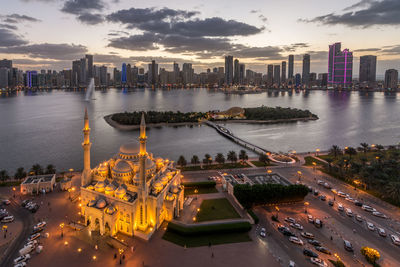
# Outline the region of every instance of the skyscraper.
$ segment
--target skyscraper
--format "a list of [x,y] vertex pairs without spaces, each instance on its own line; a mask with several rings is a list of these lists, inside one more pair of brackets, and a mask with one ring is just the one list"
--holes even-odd
[[8,77],[9,79],[9,69],[5,67],[0,67],[0,89],[8,87],[9,82]]
[[281,82],[282,84],[286,83],[286,61],[282,61],[282,69]]
[[289,55],[288,64],[288,78],[289,80],[293,78],[294,72],[294,55]]
[[270,64],[270,65],[267,66],[267,85],[268,87],[272,87],[274,82],[273,74],[273,70],[274,66]]
[[127,75],[126,79],[127,77],[127,85],[130,86],[132,85],[132,69],[130,64],[127,64],[126,77]]
[[187,84],[192,84],[193,82],[193,78],[194,70],[191,63],[183,63],[182,70],[183,79],[183,83],[186,85]]
[[86,85],[88,80],[87,71],[87,62],[86,58],[82,58],[81,60],[80,58],[80,75],[79,84],[80,86],[84,86]]
[[154,61],[153,59],[151,64],[148,64],[148,81],[150,84],[155,86],[158,82],[158,64],[155,63],[155,59]]
[[398,71],[395,69],[387,69],[385,73],[385,78],[384,85],[386,89],[397,89],[398,87]]
[[93,68],[93,55],[85,55],[87,68],[87,81],[88,83],[90,79],[94,77]]
[[329,45],[328,69],[328,83],[334,87],[350,87],[352,83],[353,54],[347,49],[341,50],[341,42]]
[[127,67],[126,63],[124,63],[122,64],[121,75],[121,82],[123,85],[127,83]]
[[279,88],[281,79],[280,72],[280,65],[275,65],[274,68],[274,73],[273,78],[274,76],[273,82],[274,86],[278,86]]
[[0,60],[0,68],[3,68],[12,69],[12,60],[2,59],[4,60]]
[[80,76],[81,78],[81,74],[80,67],[81,69],[81,64],[80,60],[76,60],[72,62],[72,70],[71,85],[77,87],[75,86],[79,86]]
[[237,59],[235,59],[234,64],[234,84],[238,84],[239,82],[240,68],[239,64],[239,60]]
[[243,85],[244,83],[245,85],[245,64],[239,64],[239,84]]
[[310,65],[310,56],[309,54],[305,54],[303,57],[303,61],[302,78],[302,83],[307,86],[309,83]]
[[377,57],[372,55],[365,55],[367,56],[360,56],[360,61],[359,82],[362,83],[367,82],[365,83],[371,84],[375,83],[376,79],[376,65]]
[[229,86],[232,85],[233,81],[233,57],[231,56],[225,56],[225,85]]
[[100,85],[102,86],[106,86],[108,85],[107,72],[107,67],[103,65],[103,66],[100,67]]

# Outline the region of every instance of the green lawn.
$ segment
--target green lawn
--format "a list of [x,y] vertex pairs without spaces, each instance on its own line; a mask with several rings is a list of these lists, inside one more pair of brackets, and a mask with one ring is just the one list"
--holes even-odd
[[238,162],[236,163],[231,163],[217,164],[207,165],[203,165],[203,167],[202,169],[200,165],[192,166],[178,167],[183,171],[192,171],[209,170],[228,169],[243,168],[247,168],[251,167],[246,163],[242,163]]
[[304,166],[314,166],[313,163],[314,162],[318,165],[325,165],[324,162],[318,160],[310,156],[307,156],[303,159],[305,159],[305,163]]
[[166,231],[164,235],[163,234],[163,239],[181,246],[192,247],[208,246],[210,244],[215,245],[232,243],[247,242],[252,241],[247,232],[234,233],[214,234],[210,234],[198,236],[185,236],[175,233],[171,231]]
[[[188,187],[190,188],[185,187],[184,191],[184,195],[186,196],[195,194],[203,194],[216,193],[219,191],[214,187]],[[195,192],[196,188],[198,192],[196,193]]]
[[276,166],[275,164],[260,162],[262,161],[251,161],[251,163],[255,165],[257,167],[263,167],[272,166]]
[[197,222],[218,220],[229,219],[240,218],[240,216],[233,207],[230,203],[228,199],[224,198],[214,199],[205,200],[201,203],[200,207],[200,211],[196,214]]

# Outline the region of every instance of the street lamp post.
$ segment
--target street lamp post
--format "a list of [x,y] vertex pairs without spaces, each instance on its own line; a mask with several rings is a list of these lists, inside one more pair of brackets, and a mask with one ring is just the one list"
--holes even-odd
[[60,226],[61,232],[61,238],[63,238],[63,233],[64,223],[62,223],[58,226]]
[[305,213],[307,213],[307,207],[309,206],[309,202],[306,202],[304,203],[305,207]]
[[13,197],[15,200],[15,195],[16,189],[14,186],[12,190],[13,190]]
[[277,206],[275,206],[276,214],[275,218],[276,216],[276,219],[278,219],[279,207]]
[[120,261],[120,266],[122,263],[122,255],[124,251],[123,249],[119,249]]

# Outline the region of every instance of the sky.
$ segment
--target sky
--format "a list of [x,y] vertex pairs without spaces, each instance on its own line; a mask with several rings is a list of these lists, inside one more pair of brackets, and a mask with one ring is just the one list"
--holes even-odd
[[144,66],[154,58],[161,67],[171,70],[173,61],[192,63],[196,72],[204,71],[208,68],[224,66],[224,55],[231,55],[246,64],[246,68],[266,74],[266,64],[279,64],[291,54],[295,54],[295,72],[301,72],[302,55],[308,52],[311,56],[311,71],[319,73],[327,72],[327,61],[328,45],[337,42],[342,42],[342,49],[347,48],[354,52],[354,76],[358,76],[359,64],[359,57],[363,55],[378,55],[377,74],[382,75],[386,69],[393,68],[400,69],[400,0],[239,0],[177,0],[161,1],[149,0],[145,1],[125,0],[0,0],[0,58],[12,59],[15,66],[22,69],[54,69],[59,70],[71,68],[71,61],[82,57],[86,54],[93,54],[95,64],[120,67],[123,62],[138,66]]

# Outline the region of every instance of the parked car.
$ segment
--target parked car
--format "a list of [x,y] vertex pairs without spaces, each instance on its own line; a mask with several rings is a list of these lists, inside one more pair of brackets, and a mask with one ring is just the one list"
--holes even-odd
[[324,186],[325,188],[329,189],[332,187],[327,183],[325,181]]
[[309,214],[307,215],[308,221],[309,223],[313,223],[314,221],[313,216]]
[[318,180],[317,183],[319,185],[324,185],[324,181],[320,180]]
[[332,193],[337,194],[338,194],[337,190],[335,189],[331,189]]
[[392,241],[395,245],[400,246],[400,238],[396,235],[390,235]]
[[363,203],[357,200],[353,203],[357,206],[362,207],[363,205]]
[[318,258],[318,254],[308,249],[304,249],[303,252],[304,255],[311,257]]
[[290,242],[300,245],[303,245],[304,243],[302,240],[294,236],[290,236],[289,239]]
[[6,205],[10,205],[11,203],[11,201],[7,199],[5,199],[4,201],[3,199],[3,204]]
[[291,260],[290,259],[289,266],[290,267],[295,267],[295,262]]
[[34,234],[29,237],[29,241],[32,241],[40,237],[41,234],[39,233],[35,233],[37,234]]
[[321,259],[313,257],[310,258],[311,263],[312,263],[318,266],[322,267],[326,267],[328,266],[326,262]]
[[356,217],[355,217],[357,221],[362,222],[363,220],[363,219],[360,215],[356,215]]
[[344,246],[345,250],[350,251],[348,252],[353,252],[353,247],[351,243],[349,241],[345,240],[344,241]]
[[367,222],[367,228],[372,231],[375,231],[375,227],[373,223],[369,222]]
[[354,216],[353,215],[352,210],[350,208],[346,208],[346,215],[350,217]]
[[344,211],[344,208],[342,204],[340,203],[338,203],[338,210],[340,211]]
[[26,266],[26,262],[21,262],[15,265],[13,266],[16,267],[25,267]]
[[298,223],[290,223],[290,226],[294,228],[299,230],[303,230],[303,226]]
[[292,223],[296,223],[296,220],[295,219],[290,217],[286,217],[284,220],[287,222]]
[[362,205],[362,209],[369,212],[372,212],[377,211],[375,209],[367,205]]
[[325,195],[321,195],[320,198],[320,200],[325,201],[326,201],[326,196]]
[[350,202],[354,203],[356,200],[349,196],[344,199]]
[[371,213],[374,214],[372,215],[382,218],[386,218],[388,217],[384,214],[380,212],[376,211],[375,211]]
[[21,206],[24,207],[31,201],[29,199],[25,199],[27,200],[23,200],[21,203]]
[[7,216],[2,219],[1,222],[4,223],[8,223],[14,221],[14,216],[10,215],[12,216]]
[[321,228],[323,225],[322,221],[320,219],[316,219],[314,220],[314,224],[317,228]]
[[23,248],[19,250],[19,253],[21,256],[26,255],[32,252],[35,248],[36,247],[32,244],[28,245],[27,245],[23,247]]
[[315,240],[308,240],[308,244],[309,243],[314,246],[321,246],[321,242],[318,241],[314,239]]
[[330,198],[328,202],[329,206],[333,206],[334,204],[333,200],[331,199]]
[[338,191],[337,194],[339,197],[346,198],[347,196],[348,195],[340,191]]
[[387,235],[387,234],[383,228],[377,228],[378,230],[379,235],[383,237],[386,237]]
[[27,254],[26,255],[18,257],[15,259],[14,260],[14,264],[16,264],[27,261],[29,258],[30,260],[30,256],[31,255]]
[[32,234],[40,233],[40,232],[44,230],[43,228],[34,228],[32,232]]
[[44,228],[45,227],[47,223],[45,221],[41,221],[43,222],[40,222],[33,227],[35,228]]
[[261,228],[260,235],[262,237],[266,237],[266,229],[265,228]]
[[314,235],[311,233],[307,232],[303,232],[302,231],[301,236],[308,239],[314,239]]
[[318,196],[319,195],[319,191],[318,190],[314,190],[314,196]]
[[331,253],[327,248],[320,246],[318,246],[314,248],[316,249],[316,250],[323,253],[330,255],[331,255]]

